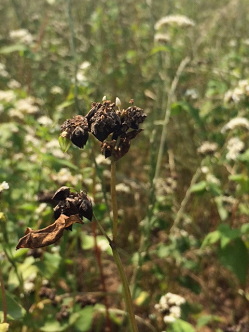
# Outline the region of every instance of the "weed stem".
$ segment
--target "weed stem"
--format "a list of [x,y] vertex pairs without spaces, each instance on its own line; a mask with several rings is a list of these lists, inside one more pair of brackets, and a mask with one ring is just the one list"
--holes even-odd
[[5,290],[3,277],[1,269],[0,270],[0,282],[1,286],[2,300],[3,316],[3,323],[6,323],[7,321],[7,303]]
[[131,294],[129,287],[128,281],[126,276],[122,262],[116,245],[117,234],[118,214],[117,200],[116,189],[116,162],[112,158],[111,165],[111,192],[112,208],[113,230],[113,241],[109,242],[112,249],[114,259],[117,266],[121,281],[122,282],[124,298],[128,315],[131,331],[132,332],[138,332],[133,306]]
[[112,207],[113,231],[113,239],[114,243],[117,237],[118,225],[118,211],[117,204],[116,185],[116,161],[112,159],[111,164],[111,201]]

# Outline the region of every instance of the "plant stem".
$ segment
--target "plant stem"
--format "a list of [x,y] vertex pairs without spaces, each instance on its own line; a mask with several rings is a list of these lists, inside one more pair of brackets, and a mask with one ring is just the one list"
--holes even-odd
[[117,204],[116,185],[116,164],[115,160],[112,159],[111,164],[111,201],[112,207],[113,231],[113,239],[114,243],[117,237],[118,223],[118,211]]
[[7,303],[5,290],[3,277],[2,272],[2,267],[0,270],[0,282],[1,286],[2,300],[3,317],[3,323],[6,323],[7,321]]
[[112,250],[114,259],[117,266],[122,283],[123,288],[123,292],[126,306],[126,309],[128,314],[131,331],[132,332],[138,332],[135,316],[133,308],[132,298],[131,295],[127,278],[118,251],[114,243],[112,241],[111,246]]
[[76,110],[79,111],[78,89],[78,81],[77,77],[78,67],[76,51],[75,38],[75,34],[74,23],[72,15],[72,5],[71,0],[67,0],[67,8],[68,22],[70,33],[70,41],[69,39],[70,45],[71,55],[73,59],[74,69],[74,78],[73,76],[74,82],[74,98]]
[[179,226],[181,220],[185,210],[186,206],[189,201],[191,194],[191,188],[197,181],[201,173],[201,168],[199,167],[194,174],[192,178],[189,186],[182,201],[180,205],[180,207],[177,213],[173,224],[170,231],[172,232],[173,229]]
[[112,208],[113,230],[113,239],[110,243],[112,250],[114,259],[118,269],[123,288],[123,292],[126,308],[128,315],[130,326],[131,332],[138,332],[133,306],[131,294],[128,282],[124,269],[119,253],[116,246],[117,233],[118,217],[117,197],[116,192],[116,162],[112,158],[111,165],[111,192]]
[[166,139],[166,135],[167,127],[170,117],[171,113],[171,106],[175,92],[176,89],[181,75],[187,64],[189,63],[190,59],[189,57],[185,57],[181,62],[178,68],[169,90],[167,102],[163,124],[158,153],[155,172],[153,182],[158,178],[160,171],[162,160],[164,149]]

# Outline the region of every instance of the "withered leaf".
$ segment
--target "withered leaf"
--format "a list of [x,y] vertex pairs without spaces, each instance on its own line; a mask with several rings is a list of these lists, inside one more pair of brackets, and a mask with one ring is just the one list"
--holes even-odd
[[72,224],[77,223],[84,224],[78,215],[72,215],[69,217],[63,214],[61,214],[57,220],[52,224],[42,229],[38,230],[32,230],[31,228],[27,228],[25,234],[19,241],[16,247],[16,249],[24,248],[28,248],[33,249],[47,246],[52,244],[59,240],[62,236],[65,228],[70,227]]

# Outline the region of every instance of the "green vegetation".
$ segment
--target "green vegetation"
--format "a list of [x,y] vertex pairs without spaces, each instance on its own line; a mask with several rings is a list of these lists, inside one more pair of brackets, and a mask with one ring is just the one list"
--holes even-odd
[[[129,332],[135,324],[139,331],[170,332],[247,332],[249,328],[248,312],[249,298],[249,199],[249,39],[248,34],[249,16],[247,0],[194,1],[180,0],[153,1],[87,0],[8,1],[2,0],[0,6],[0,255],[0,332],[60,332]],[[143,109],[147,117],[140,127],[144,130],[131,141],[130,151],[115,162],[101,153],[101,142],[90,132],[87,144],[81,149],[61,137],[61,124],[77,115],[85,116],[92,107],[92,102],[103,102],[103,96],[116,103],[115,110],[127,109],[133,104]],[[15,248],[29,226],[33,230],[44,229],[55,222],[53,195],[63,185],[75,193],[85,192],[93,204],[93,220],[83,218],[84,226],[74,220],[69,223],[73,231],[63,230],[53,244],[40,248]],[[129,301],[129,289],[122,290],[127,276],[133,306]],[[137,321],[129,324],[134,309]]]

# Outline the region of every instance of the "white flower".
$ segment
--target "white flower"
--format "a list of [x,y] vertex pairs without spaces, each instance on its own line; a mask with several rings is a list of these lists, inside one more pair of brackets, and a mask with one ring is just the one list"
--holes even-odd
[[7,72],[4,64],[2,63],[0,63],[0,76],[5,78],[9,77],[9,73]]
[[247,119],[243,117],[238,117],[231,119],[227,124],[222,127],[221,132],[221,133],[225,133],[228,130],[232,130],[237,127],[244,127],[249,130],[249,123],[248,119]]
[[83,71],[87,69],[91,66],[90,62],[86,61],[85,61],[81,63],[79,67],[79,69]]
[[105,158],[103,154],[99,154],[96,158],[96,163],[100,165],[109,165],[111,163],[110,159]]
[[203,174],[207,174],[209,172],[209,168],[207,166],[203,166],[201,167],[201,171]]
[[170,315],[166,315],[166,317],[165,315],[163,319],[166,324],[168,323],[172,323],[176,321],[176,318],[174,316]]
[[24,114],[18,110],[13,108],[12,108],[8,110],[8,114],[10,118],[13,118],[24,119]]
[[17,30],[14,30],[10,32],[10,38],[16,41],[27,45],[32,44],[33,40],[33,37],[27,29],[21,29]]
[[195,24],[195,22],[187,17],[182,15],[171,15],[163,17],[155,23],[155,30],[159,30],[161,28],[166,25],[176,25],[182,27],[187,27],[194,26]]
[[235,88],[227,91],[224,96],[224,102],[226,103],[231,102],[238,103],[246,97],[249,96],[249,81],[246,79],[242,79],[244,80],[240,80]]
[[209,172],[206,176],[206,181],[213,184],[220,185],[220,180],[212,174],[210,173]]
[[21,84],[17,81],[13,79],[8,82],[8,86],[9,88],[14,90],[15,89],[19,89],[21,86]]
[[230,138],[227,144],[227,148],[228,152],[226,155],[226,158],[229,160],[236,160],[239,155],[243,150],[245,146],[244,142],[242,141],[237,137],[232,137],[234,138]]
[[218,147],[217,143],[213,142],[212,142],[207,141],[203,142],[201,146],[197,149],[197,152],[201,154],[210,154],[214,153],[217,149]]
[[53,180],[60,184],[70,183],[73,186],[75,186],[82,182],[82,176],[81,174],[75,175],[75,176],[71,174],[70,170],[67,168],[61,168],[59,172],[57,174],[53,174],[52,177]]
[[129,193],[131,192],[130,187],[124,184],[124,183],[120,183],[116,185],[116,191],[118,192]]
[[178,305],[178,306],[186,302],[186,300],[184,298],[179,295],[168,292],[165,296],[167,300],[168,303],[172,305]]
[[181,308],[178,306],[172,306],[170,309],[170,314],[176,318],[179,318],[181,315]]
[[154,40],[157,42],[166,42],[166,43],[170,41],[170,37],[169,34],[165,33],[156,33],[154,37]]
[[7,103],[12,102],[14,101],[16,97],[15,93],[11,90],[0,90],[0,100]]
[[115,103],[117,107],[121,107],[121,100],[117,97],[116,96]]
[[2,181],[4,182],[0,183],[0,191],[1,193],[4,189],[5,190],[9,189],[9,185],[6,181]]
[[32,97],[26,97],[28,98],[21,99],[16,102],[15,107],[18,110],[24,113],[25,114],[34,114],[38,112],[39,111],[39,107],[36,105],[34,104],[38,102],[38,101]]
[[62,88],[58,86],[53,86],[50,91],[52,94],[62,94],[63,92]]
[[57,139],[53,139],[51,140],[45,144],[44,154],[45,153],[50,153],[54,156],[58,158],[64,158],[65,160],[65,155],[61,149],[59,143]]
[[187,89],[185,93],[185,96],[190,97],[190,98],[195,100],[196,99],[198,98],[198,93],[196,89]]
[[53,122],[48,116],[42,116],[38,118],[37,121],[38,123],[44,126],[50,126],[54,123]]

